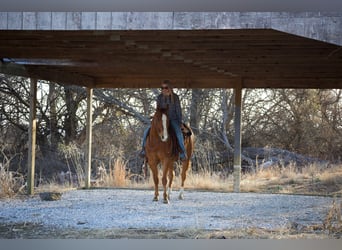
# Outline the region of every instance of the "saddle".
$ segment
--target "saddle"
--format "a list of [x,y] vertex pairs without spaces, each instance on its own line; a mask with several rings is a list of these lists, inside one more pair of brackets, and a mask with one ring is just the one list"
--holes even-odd
[[184,138],[191,136],[192,134],[190,127],[184,123],[183,122],[183,126],[182,130]]

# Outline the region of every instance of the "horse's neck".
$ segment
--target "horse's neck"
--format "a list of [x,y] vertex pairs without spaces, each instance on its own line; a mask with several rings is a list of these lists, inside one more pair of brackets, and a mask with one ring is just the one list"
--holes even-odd
[[[159,122],[163,123],[163,120],[166,118],[162,118],[166,115],[161,114],[161,117],[156,118],[156,114],[155,116],[153,120],[152,119],[150,133],[158,137],[159,137],[158,132],[154,125],[155,123],[159,123]],[[166,130],[168,132],[167,130],[169,129],[167,127]],[[157,121],[155,120],[154,119],[158,119]]]
[[150,129],[150,134],[151,136],[155,136],[158,137],[158,133],[156,128],[155,130],[155,127],[152,125]]

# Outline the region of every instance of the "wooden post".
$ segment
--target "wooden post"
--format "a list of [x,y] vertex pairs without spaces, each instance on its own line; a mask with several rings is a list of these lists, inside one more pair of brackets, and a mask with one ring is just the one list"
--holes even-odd
[[85,188],[89,189],[91,185],[90,181],[91,173],[91,159],[92,133],[92,105],[93,93],[93,89],[91,88],[87,88],[87,114],[86,133],[86,143],[87,147],[86,158],[86,169],[85,174],[86,172],[85,181]]
[[241,169],[241,106],[242,86],[242,82],[239,82],[241,83],[237,85],[235,89],[235,114],[234,125],[235,129],[234,144],[234,174],[233,172],[234,181],[233,188],[234,192],[240,192]]
[[28,195],[33,195],[34,193],[34,186],[35,180],[34,182],[35,172],[35,160],[36,138],[36,113],[37,91],[37,79],[30,78],[30,104],[29,125],[29,129],[28,134],[29,132],[28,159],[28,172],[27,189]]

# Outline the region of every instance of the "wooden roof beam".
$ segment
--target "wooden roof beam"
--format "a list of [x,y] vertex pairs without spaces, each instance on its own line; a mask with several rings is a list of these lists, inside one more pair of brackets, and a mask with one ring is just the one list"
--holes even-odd
[[73,73],[55,69],[43,68],[37,68],[19,64],[13,63],[5,63],[0,60],[0,71],[1,73],[13,75],[47,80],[63,84],[63,83],[84,86],[91,87],[95,86],[95,79],[91,77],[85,75]]

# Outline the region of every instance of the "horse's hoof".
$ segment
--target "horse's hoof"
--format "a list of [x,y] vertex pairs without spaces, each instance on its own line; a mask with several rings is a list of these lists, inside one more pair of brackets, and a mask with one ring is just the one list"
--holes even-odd
[[169,204],[169,200],[168,199],[164,199],[163,202],[165,204]]
[[153,201],[156,202],[160,199],[158,197],[154,197]]
[[179,197],[180,200],[183,200],[184,199],[184,195],[182,194],[180,194]]

